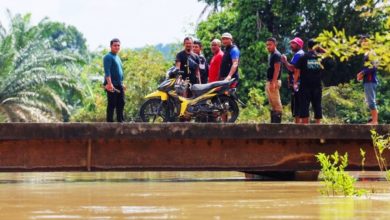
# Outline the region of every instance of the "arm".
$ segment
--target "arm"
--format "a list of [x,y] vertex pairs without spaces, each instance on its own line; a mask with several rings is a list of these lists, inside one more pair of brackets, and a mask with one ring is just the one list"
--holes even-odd
[[175,64],[176,68],[180,70],[181,63],[180,61],[181,59],[180,58],[180,54],[179,52],[176,56]]
[[282,55],[281,62],[282,60],[282,62],[288,70],[288,71],[293,72],[294,72],[295,66],[287,61],[287,59],[285,55]]
[[110,57],[105,57],[103,61],[105,75],[105,79],[107,83],[105,87],[107,91],[113,91],[114,89],[114,87],[111,80],[111,71],[112,59],[108,58]]
[[198,80],[199,84],[201,84],[201,78],[199,66],[196,70],[196,76]]
[[218,77],[217,75],[217,80],[221,80],[220,77],[220,69],[222,62],[222,57],[224,56],[219,56],[221,57],[217,57],[217,59],[215,61],[215,66],[219,67],[218,68],[217,70],[219,71],[217,71]]
[[301,70],[297,68],[295,68],[294,73],[294,77],[293,75],[294,81],[293,80],[294,84],[294,89],[297,89],[298,83],[298,78],[299,80]]
[[238,68],[239,63],[240,51],[236,48],[232,50],[231,50],[230,54],[232,59],[232,65],[228,75],[226,78],[226,80],[230,80],[232,77],[236,72]]
[[327,50],[318,45],[317,45],[312,49],[314,50],[318,53],[326,53],[327,51]]
[[364,73],[365,72],[361,71],[357,74],[357,81],[362,81],[364,77]]
[[276,62],[274,65],[274,69],[273,78],[271,82],[271,89],[276,89],[276,85],[278,84],[278,79],[281,66],[281,63],[280,62]]
[[233,59],[232,62],[233,63],[229,73],[227,77],[228,80],[231,79],[231,78],[235,72],[236,72],[238,67],[239,59]]
[[180,69],[181,63],[180,61],[176,61],[175,65],[177,69],[181,70]]

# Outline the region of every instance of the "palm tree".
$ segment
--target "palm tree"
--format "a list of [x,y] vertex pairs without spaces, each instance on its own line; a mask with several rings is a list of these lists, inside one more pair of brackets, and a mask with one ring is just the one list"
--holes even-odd
[[57,51],[53,48],[49,38],[45,38],[44,27],[48,20],[44,18],[37,26],[32,26],[30,22],[30,14],[12,16],[8,10],[8,15],[10,22],[10,27],[7,31],[0,23],[0,76],[2,80],[0,82],[0,114],[4,121],[11,122],[40,122],[63,121],[62,116],[70,113],[70,106],[64,101],[63,94],[69,91],[77,90],[76,76],[70,71],[75,70],[78,57],[74,54],[70,54],[65,51]]
[[222,11],[225,7],[230,5],[234,2],[231,0],[198,0],[198,2],[203,2],[207,4],[205,6],[199,15],[195,24],[196,28],[197,27],[204,17],[208,17],[215,13]]

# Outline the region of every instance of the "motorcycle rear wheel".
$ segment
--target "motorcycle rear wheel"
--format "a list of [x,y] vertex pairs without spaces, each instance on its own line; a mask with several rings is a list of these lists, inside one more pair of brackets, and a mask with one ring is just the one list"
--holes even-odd
[[215,118],[216,122],[229,123],[234,123],[237,119],[239,115],[239,108],[236,101],[232,98],[228,96],[217,96],[219,97],[215,97],[212,101],[215,106],[219,106],[217,107],[222,110],[219,115]]

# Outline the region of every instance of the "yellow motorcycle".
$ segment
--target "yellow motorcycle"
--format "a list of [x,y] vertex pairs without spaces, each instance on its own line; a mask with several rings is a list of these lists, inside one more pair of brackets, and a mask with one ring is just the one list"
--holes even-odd
[[[239,109],[237,102],[241,103],[236,94],[236,88],[230,88],[235,81],[234,79],[227,81],[219,81],[207,84],[201,84],[189,85],[188,80],[181,80],[181,72],[173,66],[167,73],[167,78],[158,87],[156,91],[146,96],[146,100],[142,105],[140,109],[140,117],[143,122],[171,122],[184,121],[207,122],[227,122],[231,123],[235,122],[239,114]],[[186,99],[183,95],[189,87],[192,97]]]

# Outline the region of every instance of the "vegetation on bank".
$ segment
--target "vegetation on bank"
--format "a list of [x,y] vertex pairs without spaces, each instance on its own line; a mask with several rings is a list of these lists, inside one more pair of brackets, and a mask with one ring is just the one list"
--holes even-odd
[[348,165],[348,153],[341,155],[336,151],[333,155],[328,155],[320,153],[316,156],[321,166],[321,173],[325,188],[320,192],[323,194],[335,196],[341,194],[345,196],[360,196],[368,192],[363,189],[358,189],[355,187],[356,179],[346,172],[345,169]]
[[[348,165],[348,153],[341,155],[336,151],[334,154],[328,155],[321,153],[317,154],[316,157],[321,167],[321,179],[323,180],[324,188],[320,190],[321,193],[328,196],[342,195],[347,196],[360,196],[368,193],[370,191],[374,193],[375,189],[358,189],[355,184],[357,180],[345,171]],[[390,135],[382,135],[378,134],[375,130],[371,130],[371,135],[373,148],[378,164],[380,171],[385,173],[385,177],[387,181],[390,181],[390,172],[386,158],[384,155],[389,153],[390,149]],[[366,158],[366,152],[362,149],[360,149],[362,171],[364,171],[365,162]]]

